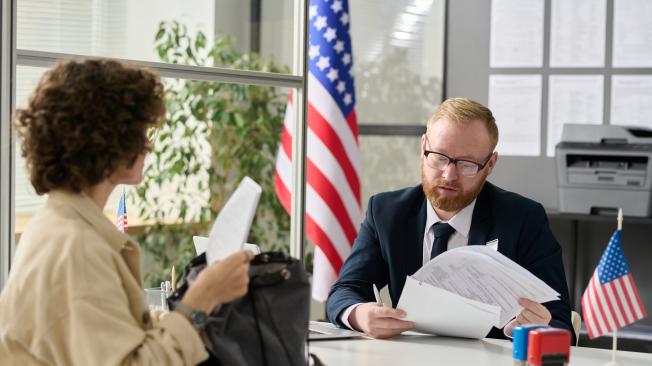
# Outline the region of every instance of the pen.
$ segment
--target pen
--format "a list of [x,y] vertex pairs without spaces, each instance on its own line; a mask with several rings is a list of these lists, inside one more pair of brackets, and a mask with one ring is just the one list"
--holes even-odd
[[174,265],[173,264],[171,271],[171,290],[172,292],[176,291],[176,270]]
[[374,282],[373,286],[373,290],[375,298],[375,301],[380,305],[384,304],[383,303],[381,298],[380,295],[379,291],[377,287]]

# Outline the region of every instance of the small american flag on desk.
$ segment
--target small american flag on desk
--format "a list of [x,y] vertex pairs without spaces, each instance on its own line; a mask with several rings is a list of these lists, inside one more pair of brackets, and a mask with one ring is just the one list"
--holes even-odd
[[116,225],[118,229],[119,230],[123,232],[127,232],[128,227],[127,216],[125,197],[124,189],[120,199],[119,204],[117,216]]
[[[312,290],[313,298],[322,301],[326,300],[329,289],[337,278],[344,261],[348,256],[362,218],[360,196],[358,130],[355,108],[355,97],[351,41],[349,33],[350,18],[347,0],[311,0],[309,8],[309,56],[306,150],[306,235],[315,245]],[[287,108],[276,166],[275,183],[276,194],[287,212],[291,212],[291,167],[292,151],[293,99],[291,94]]]
[[614,331],[638,320],[646,316],[646,311],[642,303],[622,250],[621,241],[621,230],[616,230],[612,236],[588,285],[582,297],[581,305],[586,326],[589,336],[592,339]]

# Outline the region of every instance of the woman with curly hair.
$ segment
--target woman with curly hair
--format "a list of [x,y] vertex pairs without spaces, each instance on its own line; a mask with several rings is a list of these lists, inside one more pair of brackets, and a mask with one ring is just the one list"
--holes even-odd
[[116,365],[120,364],[189,365],[196,364],[208,357],[199,332],[191,318],[197,314],[208,313],[216,306],[244,295],[247,289],[250,254],[239,252],[206,268],[185,294],[178,309],[155,317],[150,314],[142,289],[139,245],[117,229],[102,211],[110,194],[118,184],[137,184],[142,181],[145,156],[150,149],[148,130],[157,128],[164,114],[163,87],[158,76],[146,70],[113,61],[97,59],[61,62],[43,76],[25,109],[17,111],[15,122],[32,184],[38,194],[48,194],[47,203],[30,221],[19,242],[8,281],[0,297],[0,365]]

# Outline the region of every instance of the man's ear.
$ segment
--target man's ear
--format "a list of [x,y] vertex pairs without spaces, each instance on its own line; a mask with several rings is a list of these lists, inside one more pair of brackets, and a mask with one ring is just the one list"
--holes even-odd
[[489,175],[491,174],[496,163],[498,159],[498,155],[497,151],[494,151],[491,157],[487,163],[486,169],[488,169],[488,171],[487,175]]

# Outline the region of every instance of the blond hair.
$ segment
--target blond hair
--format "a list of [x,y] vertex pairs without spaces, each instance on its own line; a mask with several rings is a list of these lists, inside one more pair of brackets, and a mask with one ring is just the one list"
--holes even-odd
[[427,123],[428,132],[434,124],[443,118],[447,118],[458,123],[464,123],[478,120],[482,121],[487,129],[492,145],[493,150],[497,144],[499,134],[495,119],[492,113],[488,108],[477,102],[467,98],[449,98],[440,104],[438,108],[435,112],[429,119]]

